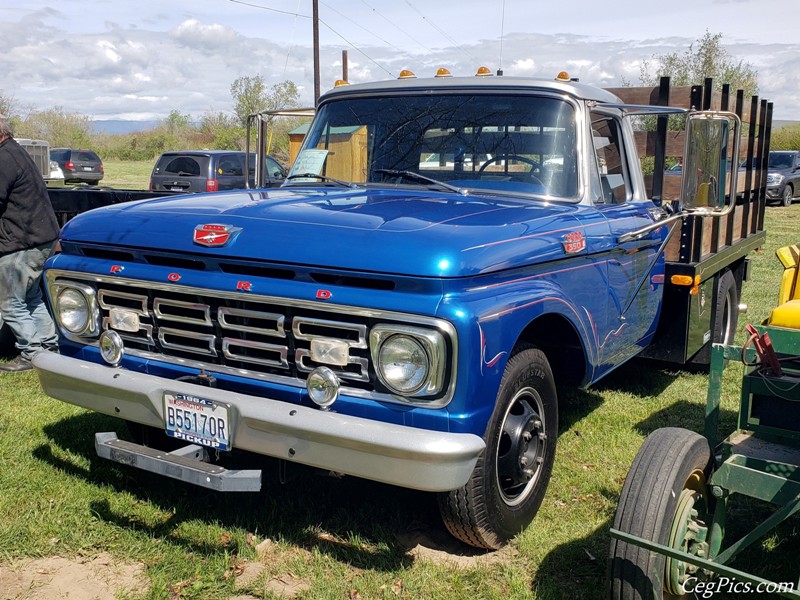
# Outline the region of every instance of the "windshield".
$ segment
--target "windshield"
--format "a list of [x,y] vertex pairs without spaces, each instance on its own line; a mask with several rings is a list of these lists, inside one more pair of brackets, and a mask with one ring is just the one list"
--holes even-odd
[[314,174],[360,184],[395,184],[434,187],[437,181],[456,187],[502,193],[546,195],[554,198],[573,199],[577,193],[575,112],[573,106],[562,99],[521,95],[440,94],[412,96],[408,95],[365,98],[345,98],[326,103],[318,111],[290,173],[290,184],[323,181],[299,176]]
[[769,152],[769,158],[768,167],[775,169],[786,169],[791,168],[794,155],[790,153],[777,153]]

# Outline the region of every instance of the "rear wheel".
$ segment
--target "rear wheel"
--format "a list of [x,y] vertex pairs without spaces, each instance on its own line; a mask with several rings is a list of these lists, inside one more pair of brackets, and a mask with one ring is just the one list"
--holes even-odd
[[784,189],[781,203],[783,207],[787,207],[791,206],[794,192],[791,184],[787,184]]
[[[629,472],[621,492],[613,526],[617,530],[698,556],[708,556],[707,527],[705,522],[706,504],[706,483],[711,470],[712,456],[707,440],[699,434],[680,428],[662,428],[650,434],[639,451]],[[610,599],[615,600],[627,600],[679,598],[685,595],[691,578],[696,576],[697,569],[680,560],[669,558],[620,540],[612,540],[610,547]]]
[[453,535],[466,543],[479,548],[499,549],[530,523],[542,502],[552,470],[558,428],[557,397],[551,368],[543,352],[531,346],[523,346],[509,360],[503,376],[494,411],[485,434],[486,449],[479,459],[468,483],[462,488],[439,496],[439,506],[445,524]]
[[733,344],[737,331],[739,311],[739,295],[735,277],[730,270],[725,270],[720,274],[715,299],[715,318],[712,339],[714,343]]

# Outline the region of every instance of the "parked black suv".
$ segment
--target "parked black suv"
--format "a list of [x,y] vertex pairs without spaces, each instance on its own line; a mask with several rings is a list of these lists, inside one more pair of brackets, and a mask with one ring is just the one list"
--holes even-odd
[[54,148],[50,150],[50,160],[57,162],[63,172],[65,183],[81,183],[96,184],[105,177],[102,160],[94,151],[86,149]]
[[[173,151],[162,154],[155,165],[151,175],[150,191],[207,192],[245,188],[244,170],[245,166],[245,151]],[[282,183],[286,175],[282,166],[270,156],[265,156],[265,162],[267,187],[277,186]],[[249,178],[250,184],[254,186],[255,162],[255,154],[251,153]]]
[[772,151],[769,153],[767,183],[767,200],[778,201],[783,206],[790,206],[794,197],[800,196],[800,151]]

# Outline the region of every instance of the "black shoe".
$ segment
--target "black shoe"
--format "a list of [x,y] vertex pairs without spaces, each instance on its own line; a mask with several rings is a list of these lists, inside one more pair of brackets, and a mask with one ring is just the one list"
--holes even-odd
[[17,356],[16,358],[4,364],[0,364],[0,372],[17,372],[30,370],[33,368],[30,360],[26,359],[21,356]]

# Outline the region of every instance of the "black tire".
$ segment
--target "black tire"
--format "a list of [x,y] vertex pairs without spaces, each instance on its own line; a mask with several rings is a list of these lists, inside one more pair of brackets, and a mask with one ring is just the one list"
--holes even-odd
[[712,339],[714,343],[734,344],[737,331],[739,312],[739,292],[735,277],[730,270],[725,270],[719,276],[716,288],[715,305],[715,315]]
[[453,536],[472,546],[487,549],[498,549],[525,528],[533,519],[543,500],[552,470],[558,430],[557,395],[551,368],[544,352],[527,344],[513,354],[509,360],[502,379],[494,411],[484,436],[486,447],[466,485],[460,489],[439,495],[439,506],[444,523]]
[[[706,484],[712,467],[712,455],[707,440],[698,434],[681,428],[661,428],[650,434],[640,449],[626,478],[620,497],[613,525],[617,530],[665,545],[680,546],[669,540],[680,501],[688,497],[695,507],[705,502]],[[610,599],[615,600],[655,600],[682,596],[665,590],[669,580],[666,557],[622,541],[612,539],[610,547]],[[673,568],[686,563],[670,562]]]
[[794,193],[792,184],[787,184],[784,189],[783,196],[782,194],[781,204],[783,207],[787,207],[791,206]]

